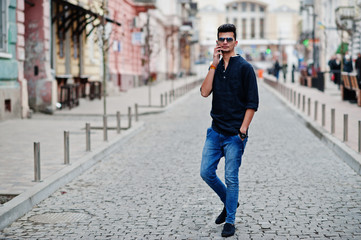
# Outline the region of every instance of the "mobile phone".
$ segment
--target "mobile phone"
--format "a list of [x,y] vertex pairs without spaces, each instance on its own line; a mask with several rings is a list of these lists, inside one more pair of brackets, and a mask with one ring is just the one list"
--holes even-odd
[[[222,51],[220,50],[218,50],[218,53],[222,53]],[[221,54],[219,54],[218,57],[219,59],[221,56]],[[217,42],[217,46],[221,46],[218,44],[218,40]]]

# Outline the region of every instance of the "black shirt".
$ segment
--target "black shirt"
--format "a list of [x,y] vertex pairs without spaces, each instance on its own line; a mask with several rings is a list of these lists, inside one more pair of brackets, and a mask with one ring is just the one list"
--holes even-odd
[[257,111],[259,103],[257,81],[253,67],[244,59],[239,55],[231,57],[226,70],[225,71],[223,58],[219,63],[215,71],[212,90],[213,94],[211,116],[213,120],[212,123],[212,128],[216,131],[224,135],[229,136],[238,134],[240,128],[242,124],[245,115],[246,109],[253,109]]

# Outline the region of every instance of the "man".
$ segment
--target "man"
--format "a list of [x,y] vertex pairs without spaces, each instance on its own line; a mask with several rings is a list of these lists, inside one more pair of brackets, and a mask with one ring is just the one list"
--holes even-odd
[[279,63],[278,59],[276,59],[274,65],[274,75],[276,78],[278,82],[279,76],[279,72],[281,68],[280,64]]
[[[244,59],[240,56],[235,54],[235,48],[238,42],[236,40],[236,27],[232,24],[224,24],[219,27],[217,35],[218,37],[217,45],[214,49],[212,64],[206,77],[201,86],[201,96],[206,97],[213,93],[211,116],[213,120],[212,127],[207,130],[207,136],[203,151],[200,174],[203,179],[216,193],[220,198],[224,205],[223,210],[216,220],[216,224],[220,224],[225,222],[222,232],[222,236],[226,237],[234,235],[235,231],[235,216],[238,205],[239,180],[238,175],[242,157],[248,137],[248,129],[255,112],[258,108],[258,94],[257,83],[255,73],[251,65]],[[225,184],[220,180],[216,174],[217,165],[223,156],[225,157]]]

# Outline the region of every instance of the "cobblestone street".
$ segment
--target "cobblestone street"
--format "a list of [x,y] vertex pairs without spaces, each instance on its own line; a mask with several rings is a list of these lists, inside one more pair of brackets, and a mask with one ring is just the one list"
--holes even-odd
[[[126,142],[118,152],[107,158],[39,204],[33,210],[1,232],[0,239],[212,239],[222,239],[221,235],[222,225],[217,225],[213,222],[223,207],[216,195],[202,180],[199,173],[202,149],[207,129],[211,123],[210,115],[211,99],[203,99],[197,91],[193,92],[163,114],[144,116],[139,120],[146,122],[144,130]],[[260,107],[251,125],[248,142],[240,171],[240,205],[236,217],[236,235],[228,239],[361,239],[361,177],[315,137],[301,122],[298,118],[260,83]],[[223,176],[223,160],[219,167],[219,175]]]

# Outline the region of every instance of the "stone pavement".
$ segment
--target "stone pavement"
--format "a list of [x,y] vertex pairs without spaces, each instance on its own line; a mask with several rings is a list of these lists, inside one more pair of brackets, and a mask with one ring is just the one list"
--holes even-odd
[[[134,115],[134,105],[139,104],[138,113],[140,117],[150,113],[159,113],[170,107],[170,101],[177,103],[182,96],[193,87],[192,83],[199,81],[198,75],[174,80],[162,81],[151,86],[151,104],[149,104],[149,87],[145,86],[128,90],[117,95],[107,97],[108,127],[113,128],[108,131],[108,141],[104,141],[102,128],[103,124],[103,99],[90,101],[82,98],[80,104],[77,108],[59,110],[54,115],[36,114],[30,119],[19,119],[0,122],[0,130],[1,134],[0,145],[0,229],[31,209],[33,205],[45,198],[59,187],[67,182],[106,156],[117,147],[121,142],[137,132],[144,126],[144,122],[135,122]],[[34,142],[40,142],[41,182],[34,182]],[[64,165],[64,131],[69,131],[70,153],[70,165]],[[91,152],[86,152],[85,123],[91,123]],[[122,130],[120,134],[115,131],[116,119],[115,115],[117,111],[121,111],[121,126]],[[132,108],[131,128],[129,128],[128,113],[128,107]],[[163,107],[161,107],[161,99],[160,94],[168,94],[167,102],[163,97]],[[175,97],[169,98],[170,90],[175,90]],[[196,73],[204,75],[201,68],[197,66],[200,71]]]
[[[198,91],[194,91],[183,102],[158,115],[143,116],[142,120],[147,123],[145,129],[126,142],[114,153],[40,203],[31,211],[0,233],[0,239],[199,239],[221,239],[220,235],[222,227],[213,223],[222,208],[221,202],[199,176],[201,153],[207,129],[211,122],[209,114],[211,101],[200,96]],[[236,235],[228,239],[361,239],[361,233],[361,177],[357,174],[306,128],[302,121],[260,83],[260,107],[251,126],[250,133],[240,173],[240,205],[236,217]],[[219,169],[219,176],[223,177],[224,165],[222,160]]]
[[[33,142],[40,142],[41,154],[41,178],[44,179],[48,177],[53,173],[64,167],[64,131],[70,131],[70,161],[73,162],[85,155],[85,123],[89,122],[92,127],[101,127],[103,124],[103,100],[98,99],[91,101],[84,99],[80,99],[80,106],[70,109],[57,110],[54,115],[34,114],[31,119],[20,119],[4,121],[0,123],[0,130],[1,134],[0,143],[0,194],[9,194],[16,195],[21,193],[30,187],[35,185],[34,178],[34,157]],[[107,97],[107,114],[109,115],[108,124],[109,127],[116,127],[115,113],[120,110],[122,116],[121,125],[125,130],[128,126],[128,116],[127,118],[128,107],[131,107],[134,115],[134,106],[136,102],[140,105],[148,106],[148,87],[144,86],[123,92],[116,96],[111,96]],[[151,87],[152,102],[152,107],[139,107],[139,115],[151,112],[159,112],[165,109],[160,107],[160,95],[170,91],[173,83],[174,89],[196,80],[198,77],[188,77],[173,81],[164,81]],[[104,149],[103,132],[104,131],[93,129],[91,133],[91,143],[93,150],[99,147]],[[118,135],[114,129],[108,131],[108,139],[113,139]]]
[[[324,93],[316,89],[299,85],[298,75],[296,71],[295,79],[295,83],[291,83],[291,74],[289,74],[285,82],[282,76],[276,84],[276,78],[264,73],[264,78],[269,80],[267,82],[276,90],[277,94],[289,108],[301,117],[309,128],[324,141],[352,167],[357,172],[361,175],[361,155],[358,151],[359,146],[358,123],[361,119],[361,107],[358,107],[356,103],[352,103],[342,100],[340,91],[336,85],[325,76],[325,89]],[[344,114],[348,114],[348,129],[347,131],[348,139],[344,142]],[[331,109],[335,109],[335,132],[331,134]],[[325,124],[322,126],[322,105],[325,105]],[[315,104],[317,101],[317,109]]]
[[[325,91],[322,92],[314,88],[299,85],[299,72],[295,72],[294,83],[291,80],[291,73],[286,74],[288,79],[284,80],[283,76],[280,72],[280,77],[278,83],[287,88],[296,92],[296,104],[293,99],[291,104],[295,105],[294,110],[299,110],[319,125],[324,128],[327,132],[331,133],[331,109],[335,108],[335,133],[331,134],[341,141],[343,141],[343,115],[348,113],[348,140],[343,143],[355,151],[358,151],[358,123],[361,119],[361,107],[358,107],[356,103],[352,103],[349,101],[343,101],[341,97],[341,93],[337,86],[330,79],[328,74],[325,74]],[[325,104],[326,110],[326,118],[325,126],[322,126],[322,104]],[[319,102],[318,103],[316,120],[315,121],[315,101]],[[298,93],[301,93],[301,100],[300,107],[298,107]],[[275,81],[275,78],[265,73],[264,76]],[[310,115],[308,115],[308,99],[310,99]],[[305,96],[305,108],[303,109],[303,96]],[[260,63],[257,65],[261,68],[266,67]]]

